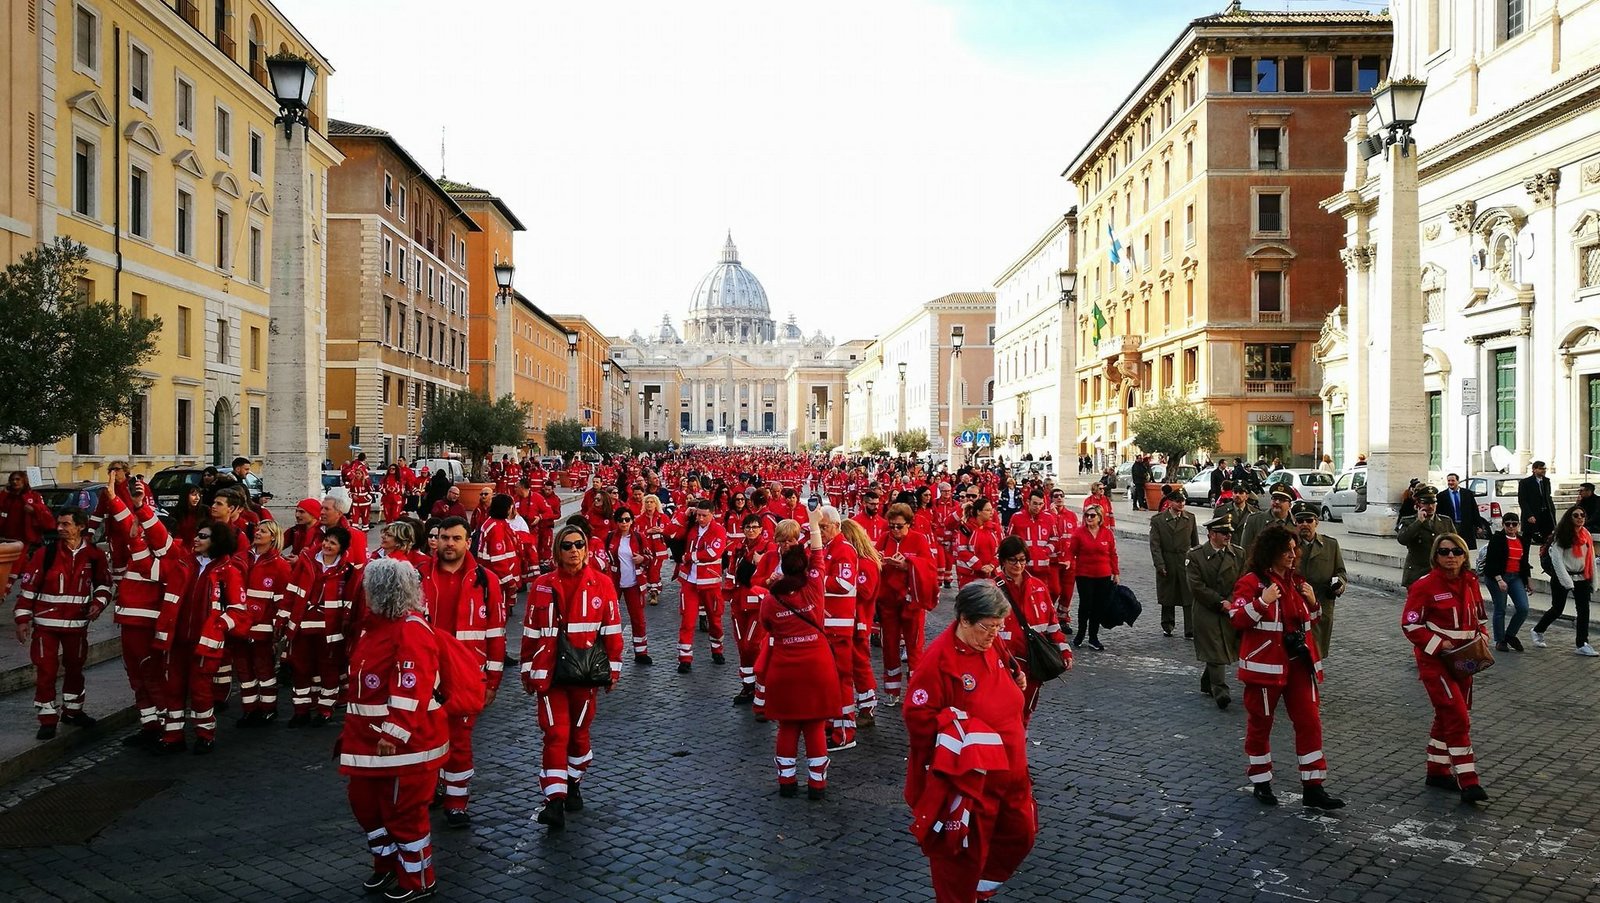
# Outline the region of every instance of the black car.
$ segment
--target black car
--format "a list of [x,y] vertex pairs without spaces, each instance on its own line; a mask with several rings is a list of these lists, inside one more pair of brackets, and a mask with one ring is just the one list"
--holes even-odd
[[[148,481],[156,506],[163,511],[171,511],[177,506],[188,487],[201,485],[205,468],[195,467],[170,467],[153,475]],[[261,478],[253,473],[248,473],[243,481],[253,503],[259,504],[265,489]]]
[[91,515],[98,506],[101,494],[108,484],[101,481],[80,481],[37,487],[36,489],[52,512],[58,513],[71,508],[80,508]]

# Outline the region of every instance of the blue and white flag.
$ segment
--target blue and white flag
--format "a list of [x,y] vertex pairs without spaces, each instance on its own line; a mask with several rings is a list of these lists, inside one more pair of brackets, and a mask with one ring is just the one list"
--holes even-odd
[[1115,236],[1113,227],[1108,222],[1107,230],[1110,241],[1109,257],[1110,261],[1113,265],[1121,265],[1121,252],[1122,244]]

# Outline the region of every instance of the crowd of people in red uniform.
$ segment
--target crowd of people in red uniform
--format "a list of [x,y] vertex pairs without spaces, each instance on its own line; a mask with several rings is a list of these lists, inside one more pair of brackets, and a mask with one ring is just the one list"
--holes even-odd
[[[40,738],[53,736],[58,722],[86,724],[82,670],[88,623],[112,606],[141,725],[126,743],[164,753],[184,751],[192,728],[196,755],[214,750],[217,715],[237,683],[242,729],[275,721],[280,665],[292,676],[290,727],[321,727],[341,705],[383,736],[341,759],[346,774],[397,781],[420,765],[432,778],[393,789],[442,807],[450,826],[468,825],[474,715],[440,713],[441,731],[417,733],[379,718],[402,701],[372,702],[372,662],[416,642],[419,620],[430,635],[449,634],[476,660],[492,704],[506,660],[506,629],[525,590],[519,675],[543,733],[540,822],[554,832],[583,807],[582,785],[595,762],[589,739],[601,688],[611,692],[622,672],[624,611],[634,664],[652,666],[645,621],[660,602],[668,562],[678,586],[676,670],[691,673],[702,633],[714,664],[727,663],[724,624],[733,624],[740,687],[732,702],[777,725],[774,760],[780,795],[798,794],[802,740],[808,797],[825,799],[830,756],[855,746],[881,706],[916,708],[917,733],[938,747],[914,752],[907,786],[940,899],[986,899],[1000,888],[981,861],[952,869],[943,846],[958,831],[962,850],[987,849],[994,829],[1007,875],[1032,843],[1031,792],[1022,821],[1013,798],[1026,783],[1002,777],[1019,750],[986,751],[984,719],[1027,727],[1041,688],[1026,679],[1029,633],[1047,638],[1068,665],[1087,625],[1094,649],[1096,608],[1120,574],[1107,499],[1091,495],[1080,513],[1046,480],[1019,487],[991,470],[930,473],[916,463],[841,461],[772,452],[703,449],[688,453],[614,459],[584,471],[579,514],[561,521],[562,502],[545,470],[503,458],[488,469],[494,487],[463,501],[458,487],[395,463],[375,485],[362,455],[341,470],[341,485],[294,508],[296,524],[284,531],[236,485],[217,490],[204,517],[170,526],[157,516],[148,490],[119,465],[95,512],[50,513],[15,475],[0,501],[0,525],[37,545],[21,572],[17,637],[33,644]],[[432,892],[428,839],[412,811],[385,829],[367,888],[410,900]],[[1247,638],[1282,643],[1260,614],[1302,589],[1279,570],[1242,578],[1230,605]],[[362,569],[380,558],[404,563],[420,587],[416,608],[366,598]],[[958,586],[957,620],[930,645],[924,618],[951,585]],[[983,780],[971,776],[991,771],[1009,816],[998,830],[984,818]],[[1449,743],[1466,743],[1464,705],[1438,680],[1449,711]],[[448,656],[434,649],[428,666],[393,679],[440,681]],[[374,495],[384,523],[377,549],[366,551]],[[352,802],[366,823],[386,816],[352,788]],[[384,637],[382,654],[358,650],[369,630]],[[110,555],[89,540],[103,522]],[[1002,492],[1021,508],[997,514]],[[1407,634],[1425,621],[1408,606]],[[1076,643],[1070,602],[1080,594]],[[430,718],[437,703],[412,693]],[[57,542],[37,543],[53,527]]]

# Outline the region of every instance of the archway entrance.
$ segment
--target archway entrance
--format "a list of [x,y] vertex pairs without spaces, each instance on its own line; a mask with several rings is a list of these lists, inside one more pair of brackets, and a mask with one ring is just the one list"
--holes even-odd
[[233,431],[233,411],[226,398],[218,400],[213,410],[211,464],[220,467],[226,467],[231,461],[234,446]]

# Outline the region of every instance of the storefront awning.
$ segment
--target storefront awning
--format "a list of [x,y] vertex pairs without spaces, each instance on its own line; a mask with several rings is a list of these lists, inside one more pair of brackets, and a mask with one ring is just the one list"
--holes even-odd
[[1131,435],[1117,443],[1117,448],[1124,449],[1131,445],[1134,441],[1135,437]]
[[1094,447],[1099,445],[1103,437],[1103,433],[1097,433],[1086,440],[1086,444],[1090,447]]

